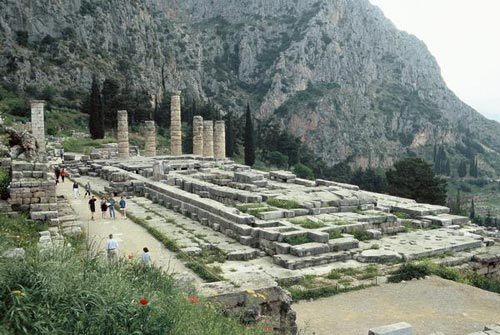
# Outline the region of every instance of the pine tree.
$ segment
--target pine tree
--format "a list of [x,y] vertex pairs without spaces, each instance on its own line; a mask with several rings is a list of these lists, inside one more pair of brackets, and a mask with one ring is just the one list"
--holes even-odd
[[471,203],[470,216],[469,216],[472,221],[475,217],[476,216],[475,211],[475,207],[474,198],[472,198],[471,201]]
[[250,108],[249,104],[247,104],[246,118],[245,127],[244,146],[245,150],[244,153],[245,165],[252,166],[255,162],[255,153],[254,132],[253,123],[251,115]]
[[89,129],[92,139],[100,139],[104,138],[104,117],[102,107],[100,92],[97,80],[94,75],[92,82],[91,91],[89,101]]

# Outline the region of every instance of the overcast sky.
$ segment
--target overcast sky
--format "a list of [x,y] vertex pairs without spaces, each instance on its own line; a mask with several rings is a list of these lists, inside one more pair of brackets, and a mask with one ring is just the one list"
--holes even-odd
[[450,88],[462,100],[490,119],[500,120],[500,0],[369,0],[374,4],[381,8],[385,15],[400,29],[408,32],[423,40],[440,65],[443,77]]

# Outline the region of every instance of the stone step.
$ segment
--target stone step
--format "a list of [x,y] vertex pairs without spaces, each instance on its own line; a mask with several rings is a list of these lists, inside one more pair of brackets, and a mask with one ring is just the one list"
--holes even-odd
[[298,257],[293,255],[287,254],[274,255],[273,258],[274,263],[285,268],[292,270],[299,269],[341,261],[345,261],[353,258],[352,254],[347,251],[343,251],[339,252],[330,252],[317,255],[302,257]]

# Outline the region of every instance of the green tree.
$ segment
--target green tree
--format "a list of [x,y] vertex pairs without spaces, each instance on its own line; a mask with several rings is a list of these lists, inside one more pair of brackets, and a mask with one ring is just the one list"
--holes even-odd
[[308,179],[313,180],[315,177],[312,169],[309,167],[301,163],[299,163],[295,165],[292,170],[295,175],[300,178]]
[[252,166],[255,162],[255,150],[254,133],[254,129],[249,104],[247,104],[247,107],[245,119],[245,126],[244,147],[245,149],[244,152],[245,165]]
[[234,113],[230,112],[225,115],[226,133],[226,153],[227,157],[234,157],[235,138],[233,122],[233,114]]
[[390,194],[397,196],[409,198],[413,199],[419,202],[441,205],[446,204],[446,190],[447,184],[446,180],[436,177],[433,172],[431,165],[425,161],[419,158],[406,158],[395,163],[392,169],[387,172],[388,189]]
[[472,196],[471,203],[470,215],[469,216],[471,220],[474,220],[475,216],[476,218],[475,207],[474,199]]
[[458,168],[458,174],[461,179],[467,175],[467,165],[465,161],[461,161]]
[[365,170],[358,168],[354,173],[350,181],[350,183],[358,185],[361,189],[374,192],[383,193],[387,191],[387,180],[384,171],[378,171],[372,168],[369,168]]
[[89,110],[89,129],[92,139],[100,139],[104,138],[104,118],[102,110],[102,106],[100,92],[97,80],[94,75],[92,83],[88,106]]
[[120,87],[118,83],[115,79],[110,78],[106,78],[103,83],[102,92],[101,90],[103,111],[105,123],[105,127],[109,129],[114,129],[117,125],[117,111],[119,107],[119,103],[118,98],[120,91]]

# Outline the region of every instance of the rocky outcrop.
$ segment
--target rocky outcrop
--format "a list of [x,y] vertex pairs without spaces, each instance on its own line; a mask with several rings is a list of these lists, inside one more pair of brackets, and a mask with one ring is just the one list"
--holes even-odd
[[121,1],[73,0],[7,0],[0,3],[0,42],[4,47],[0,52],[0,76],[5,85],[27,91],[50,86],[77,96],[90,86],[92,74],[124,80],[157,95],[165,91],[183,90],[187,96],[213,101],[228,110],[242,110],[248,100],[259,119],[274,120],[304,140],[317,154],[331,164],[348,159],[358,166],[389,166],[402,155],[417,154],[431,159],[435,146],[443,146],[450,157],[452,168],[478,154],[479,168],[490,175],[494,175],[500,148],[499,123],[488,120],[462,102],[448,89],[441,76],[438,64],[422,42],[413,36],[397,30],[369,0],[240,0],[184,1],[162,0]]

